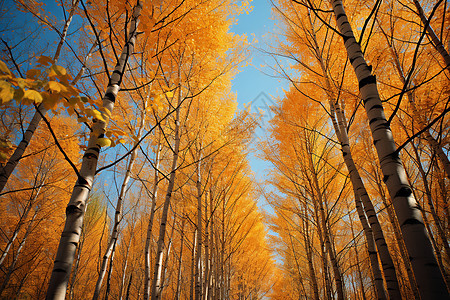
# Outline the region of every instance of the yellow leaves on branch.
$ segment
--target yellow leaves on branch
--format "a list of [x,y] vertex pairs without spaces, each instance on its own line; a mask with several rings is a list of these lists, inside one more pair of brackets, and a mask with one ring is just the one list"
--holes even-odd
[[[26,72],[26,78],[16,78],[7,66],[5,62],[0,61],[0,103],[5,104],[13,99],[26,105],[44,103],[47,109],[52,109],[56,108],[57,104],[72,96],[77,96],[79,92],[77,89],[70,85],[69,81],[70,77],[64,67],[53,64],[55,63],[51,58],[44,56],[40,56],[37,60],[38,67],[46,68],[46,72],[43,72],[39,69],[31,69]],[[45,73],[48,77],[48,79],[43,76]]]

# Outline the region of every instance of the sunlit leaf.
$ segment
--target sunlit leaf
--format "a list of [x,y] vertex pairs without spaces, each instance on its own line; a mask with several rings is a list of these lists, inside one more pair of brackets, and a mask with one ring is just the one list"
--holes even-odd
[[58,92],[66,91],[66,87],[58,82],[56,81],[49,81],[47,85],[49,89],[53,92],[60,93]]
[[49,77],[62,76],[66,75],[67,73],[66,69],[62,67],[57,65],[53,65],[49,70]]
[[4,81],[0,81],[0,100],[2,104],[8,102],[12,100],[14,96],[14,89],[9,82]]
[[43,97],[42,96],[38,91],[32,90],[26,90],[22,99],[24,100],[28,100],[33,102],[37,104],[42,102],[43,101]]
[[97,144],[101,147],[109,147],[111,144],[111,140],[107,138],[100,138],[97,140]]

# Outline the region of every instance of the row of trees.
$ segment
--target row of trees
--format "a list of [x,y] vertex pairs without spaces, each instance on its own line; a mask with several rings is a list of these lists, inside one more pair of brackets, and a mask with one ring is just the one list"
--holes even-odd
[[[279,101],[267,141],[261,145],[263,157],[274,166],[268,183],[276,188],[266,196],[276,213],[271,220],[272,228],[277,234],[272,241],[282,258],[280,277],[274,288],[274,299],[357,299],[448,299],[450,286],[449,273],[450,254],[448,238],[449,228],[449,119],[447,115],[449,102],[449,56],[445,46],[449,38],[449,17],[447,3],[419,1],[324,2],[296,1],[274,1],[274,8],[282,26],[283,38],[273,50],[269,50],[277,63],[279,73],[291,83],[291,87]],[[285,69],[280,62],[287,59],[292,69]]]
[[[270,291],[273,281],[273,259],[265,238],[266,232],[261,214],[256,207],[257,192],[246,157],[246,150],[256,124],[253,117],[246,112],[236,112],[236,98],[231,92],[231,79],[248,54],[246,38],[228,32],[235,16],[246,11],[249,3],[238,1],[93,1],[60,1],[62,13],[54,6],[32,1],[3,2],[4,11],[13,12],[13,18],[25,16],[36,21],[36,25],[21,29],[19,21],[5,25],[8,35],[3,41],[5,49],[1,64],[2,127],[1,214],[1,298],[50,299],[123,299],[175,299],[188,298],[203,299],[260,298]],[[37,41],[35,53],[29,51],[28,44],[39,36],[55,37],[55,47]]]

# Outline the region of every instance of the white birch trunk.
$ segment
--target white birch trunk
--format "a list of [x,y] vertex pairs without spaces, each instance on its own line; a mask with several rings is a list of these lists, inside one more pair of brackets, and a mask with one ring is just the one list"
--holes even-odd
[[182,215],[183,216],[181,228],[181,234],[180,232],[181,238],[180,247],[179,260],[177,278],[177,284],[176,289],[175,300],[179,300],[181,295],[182,272],[182,270],[183,252],[184,244],[184,230],[186,217],[184,211]]
[[381,167],[384,177],[384,181],[388,187],[411,261],[420,292],[423,299],[448,299],[449,295],[445,286],[442,274],[441,274],[428,236],[422,219],[420,211],[406,177],[405,171],[397,152],[390,127],[386,119],[376,84],[376,78],[371,74],[371,70],[364,59],[360,46],[356,41],[344,10],[342,0],[332,0],[331,2],[336,19],[338,30],[342,35],[349,59],[355,71],[359,84],[359,89],[363,100]]
[[197,166],[197,180],[196,182],[197,194],[197,248],[195,262],[195,300],[202,300],[202,199],[201,176],[201,161],[202,157],[200,152],[199,160]]
[[[86,201],[92,187],[101,146],[98,144],[98,140],[105,133],[107,122],[94,119],[91,136],[88,143],[88,147],[83,157],[80,175],[75,185],[68,205],[66,209],[66,222],[61,237],[54,266],[47,293],[47,299],[64,299],[66,292],[69,278],[81,232],[85,210]],[[117,95],[129,56],[132,55],[136,38],[138,21],[142,8],[142,4],[139,0],[134,8],[128,36],[129,39],[123,49],[119,60],[111,77],[103,99],[103,107],[107,109],[112,113]],[[108,117],[105,113],[103,118],[107,119]]]
[[[369,196],[359,173],[353,160],[349,144],[349,140],[347,135],[345,118],[338,102],[335,106],[339,124],[338,138],[341,145],[342,154],[351,179],[355,196],[356,207],[361,209],[361,205],[357,202],[361,201],[364,207],[365,212],[359,212],[361,223],[365,232],[368,244],[374,240],[381,260],[388,293],[390,299],[401,299],[400,290],[393,261],[391,256],[380,224],[371,200]],[[384,288],[379,290],[382,285],[378,280],[383,278],[374,277],[376,282],[378,297],[385,298]],[[374,275],[378,273],[376,266],[372,264]],[[365,214],[370,224],[370,228],[366,226]],[[374,263],[374,257],[372,257],[370,262]],[[377,255],[377,253],[372,253],[373,254]],[[372,254],[369,252],[369,256]]]
[[[15,268],[19,258],[19,256],[27,240],[28,235],[31,233],[33,224],[38,212],[38,210],[36,210],[28,224],[26,231],[24,236],[20,242],[17,250],[13,260],[6,273],[6,275],[0,288],[0,297],[10,280],[11,276],[16,269],[17,268]],[[0,299],[4,299],[3,297]]]
[[157,195],[158,191],[159,175],[160,155],[162,147],[160,138],[159,140],[156,153],[155,162],[155,170],[153,187],[152,194],[152,202],[150,212],[149,223],[148,223],[146,240],[145,249],[145,267],[144,290],[144,300],[148,300],[150,296],[150,283],[151,275],[150,277],[151,268],[150,263],[151,265],[151,254],[150,250],[152,235],[152,231],[156,206]]

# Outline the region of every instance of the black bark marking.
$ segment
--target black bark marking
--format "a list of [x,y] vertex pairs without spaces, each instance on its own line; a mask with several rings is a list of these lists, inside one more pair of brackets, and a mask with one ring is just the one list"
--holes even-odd
[[422,225],[424,224],[418,220],[414,218],[408,218],[410,219],[405,220],[402,225],[402,226],[405,225],[423,224]]
[[83,158],[90,159],[94,159],[92,158],[98,159],[98,156],[96,154],[92,153],[88,153],[84,154]]
[[73,205],[68,205],[66,208],[66,215],[75,214],[80,214],[84,211],[78,207],[79,206]]
[[371,76],[368,76],[364,78],[360,81],[359,82],[359,89],[361,89],[365,86],[369,84],[376,84],[376,77],[373,75],[369,75]]
[[346,17],[345,13],[341,13],[336,16],[336,20],[338,20],[342,17]]
[[80,175],[78,178],[78,185],[88,185],[88,181],[82,177]]
[[407,197],[411,196],[412,192],[411,188],[409,186],[405,186],[401,188],[395,195],[395,197]]
[[105,92],[105,98],[107,98],[109,100],[113,102],[115,102],[116,96],[115,94],[111,92],[107,92],[106,94]]
[[370,125],[374,123],[375,122],[382,120],[384,119],[380,117],[374,117],[376,118],[372,118],[369,122]]
[[383,109],[383,106],[381,105],[375,105],[371,107],[370,110],[375,109]]

